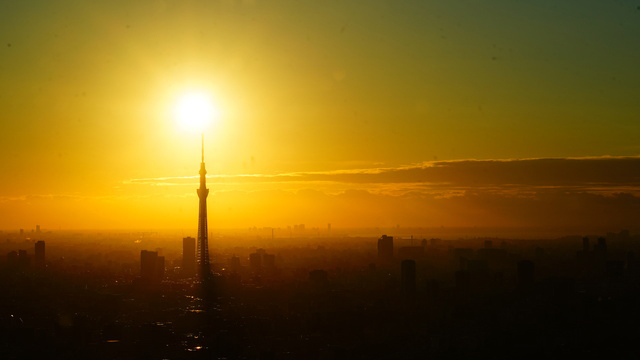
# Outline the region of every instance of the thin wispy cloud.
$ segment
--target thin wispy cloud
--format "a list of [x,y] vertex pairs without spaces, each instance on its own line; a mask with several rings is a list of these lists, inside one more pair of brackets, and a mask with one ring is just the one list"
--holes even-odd
[[[435,161],[406,166],[351,169],[310,172],[296,172],[273,174],[208,175],[210,182],[217,185],[282,184],[296,188],[307,186],[314,188],[355,188],[394,191],[446,191],[451,192],[477,190],[508,192],[554,190],[562,191],[627,192],[637,192],[640,188],[640,157],[587,157],[583,158],[548,158],[526,159]],[[126,180],[125,184],[165,186],[197,184],[197,175],[186,177],[167,177],[136,179]]]
[[[605,227],[615,230],[635,224],[640,214],[640,157],[603,157],[599,158],[574,158],[441,161],[394,167],[383,167],[327,171],[266,174],[221,174],[208,176],[211,216],[226,227],[253,225],[293,224],[303,220],[309,223],[339,223],[351,226],[376,226],[402,224],[421,226],[506,226]],[[101,208],[98,218],[103,219],[107,216],[120,225],[144,213],[149,224],[154,224],[157,216],[169,216],[177,224],[189,224],[197,208],[197,175],[126,180],[109,195],[73,194],[16,196],[0,198],[0,209],[14,218],[33,213],[34,209],[50,209],[61,214],[59,221],[64,222],[63,215],[83,216],[86,208]]]

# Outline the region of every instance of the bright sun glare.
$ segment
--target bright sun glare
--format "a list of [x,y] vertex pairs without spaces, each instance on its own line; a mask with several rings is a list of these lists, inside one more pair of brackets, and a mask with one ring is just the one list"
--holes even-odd
[[178,101],[174,109],[174,114],[180,128],[184,130],[196,132],[203,132],[218,115],[217,110],[214,106],[209,95],[205,93],[194,92],[183,95]]

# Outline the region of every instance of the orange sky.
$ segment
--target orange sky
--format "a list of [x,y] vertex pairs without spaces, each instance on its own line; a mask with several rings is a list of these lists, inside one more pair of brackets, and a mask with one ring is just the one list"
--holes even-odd
[[[210,228],[308,224],[316,226],[371,226],[401,223],[430,226],[531,225],[560,221],[547,210],[556,208],[570,223],[591,223],[601,212],[584,210],[600,205],[619,215],[600,218],[604,225],[621,226],[637,215],[635,158],[606,158],[594,163],[592,156],[637,156],[640,106],[637,100],[640,81],[639,10],[629,4],[586,1],[579,5],[546,1],[528,4],[499,0],[486,2],[388,1],[184,1],[86,3],[66,1],[3,2],[0,6],[0,173],[0,229],[32,228],[37,223],[46,228],[195,228],[197,212],[196,181],[175,179],[197,175],[200,147],[198,135],[180,131],[171,112],[180,95],[193,90],[208,91],[220,109],[220,121],[206,132],[206,158],[210,179]],[[541,166],[535,161],[500,161],[504,168],[489,162],[449,162],[467,159],[528,159],[583,158],[577,171],[586,178],[617,165],[613,178],[584,181],[562,167]],[[447,168],[449,174],[419,169]],[[520,174],[519,178],[505,177],[505,171]],[[543,185],[529,181],[542,175]],[[404,173],[418,174],[405,182]]]

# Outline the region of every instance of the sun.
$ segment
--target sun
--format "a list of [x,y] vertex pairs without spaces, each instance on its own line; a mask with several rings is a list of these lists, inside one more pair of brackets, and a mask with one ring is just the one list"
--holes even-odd
[[174,114],[179,127],[183,130],[191,132],[204,132],[211,124],[211,122],[216,120],[219,114],[217,108],[215,107],[209,94],[202,92],[191,92],[183,95],[179,98],[174,108]]

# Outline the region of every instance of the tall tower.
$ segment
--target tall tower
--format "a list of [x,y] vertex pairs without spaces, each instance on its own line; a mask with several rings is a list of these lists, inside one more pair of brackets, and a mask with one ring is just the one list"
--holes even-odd
[[204,160],[204,133],[202,136],[202,160],[199,173],[200,175],[200,188],[196,190],[199,198],[199,212],[198,227],[197,250],[197,261],[199,268],[199,274],[202,279],[208,278],[211,274],[209,253],[208,248],[208,235],[207,212],[207,205],[206,201],[209,191],[206,187],[206,172]]

